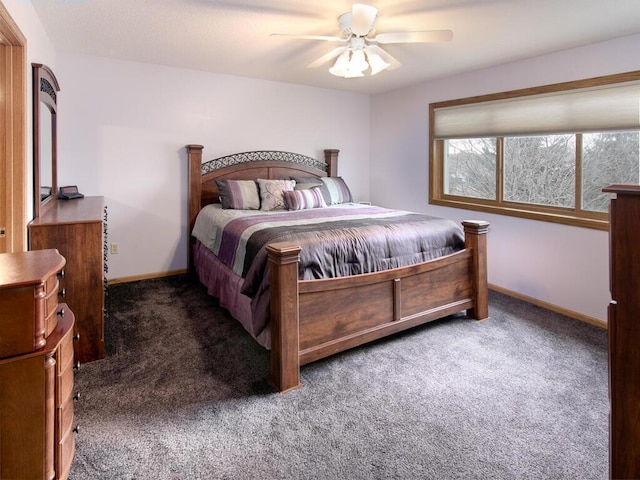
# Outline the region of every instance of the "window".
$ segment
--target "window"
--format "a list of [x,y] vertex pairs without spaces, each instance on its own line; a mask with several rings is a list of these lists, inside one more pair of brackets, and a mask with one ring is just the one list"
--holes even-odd
[[430,203],[603,229],[608,229],[607,210],[610,196],[601,192],[604,186],[614,183],[640,183],[640,71],[624,74],[435,104],[430,104]]

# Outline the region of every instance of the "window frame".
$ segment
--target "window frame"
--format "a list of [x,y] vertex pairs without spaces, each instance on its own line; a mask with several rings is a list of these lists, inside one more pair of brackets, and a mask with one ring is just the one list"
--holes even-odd
[[[503,92],[440,102],[429,103],[429,204],[499,214],[568,225],[605,230],[609,229],[608,212],[595,212],[582,209],[582,133],[572,133],[576,138],[575,195],[574,207],[560,207],[505,201],[503,185],[504,157],[504,136],[496,136],[496,200],[481,199],[448,194],[444,192],[445,180],[445,139],[436,139],[434,133],[436,109],[500,100],[515,99],[535,95],[563,92],[569,93],[574,90],[640,80],[640,71],[624,73]],[[567,132],[548,132],[549,135],[565,133]]]

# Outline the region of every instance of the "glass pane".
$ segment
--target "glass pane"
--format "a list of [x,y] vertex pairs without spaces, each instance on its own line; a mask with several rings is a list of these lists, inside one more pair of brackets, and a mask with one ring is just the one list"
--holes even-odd
[[640,173],[639,132],[616,132],[583,134],[583,173],[582,177],[583,199],[582,209],[607,213],[610,195],[600,192],[604,186],[614,183],[625,183],[640,184]]
[[484,199],[496,199],[496,138],[473,138],[471,139],[451,139],[445,141],[444,184],[444,193],[454,195]]
[[574,207],[575,201],[575,135],[548,135],[544,136],[520,137],[504,138],[504,200],[508,201],[562,207]]

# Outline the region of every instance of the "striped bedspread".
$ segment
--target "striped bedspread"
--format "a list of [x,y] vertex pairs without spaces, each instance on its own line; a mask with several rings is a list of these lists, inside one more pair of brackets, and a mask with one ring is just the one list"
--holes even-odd
[[329,278],[374,272],[414,264],[453,253],[464,248],[464,238],[461,228],[450,220],[414,213],[356,204],[345,204],[324,208],[307,210],[262,212],[241,210],[222,210],[219,205],[208,205],[199,213],[192,234],[217,256],[219,260],[244,279],[242,293],[253,298],[263,286],[268,266],[265,246],[273,242],[290,241],[302,247],[299,263],[299,279]]

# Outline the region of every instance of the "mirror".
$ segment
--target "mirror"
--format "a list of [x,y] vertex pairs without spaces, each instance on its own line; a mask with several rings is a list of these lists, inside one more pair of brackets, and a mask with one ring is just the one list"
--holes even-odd
[[56,78],[50,68],[44,65],[32,63],[33,73],[33,179],[34,201],[34,216],[38,217],[51,207],[56,200],[57,178],[57,96],[60,89]]
[[42,103],[39,114],[39,150],[40,156],[39,160],[40,186],[40,202],[44,201],[52,194],[53,180],[52,159],[53,161],[52,148],[52,115],[44,103]]

